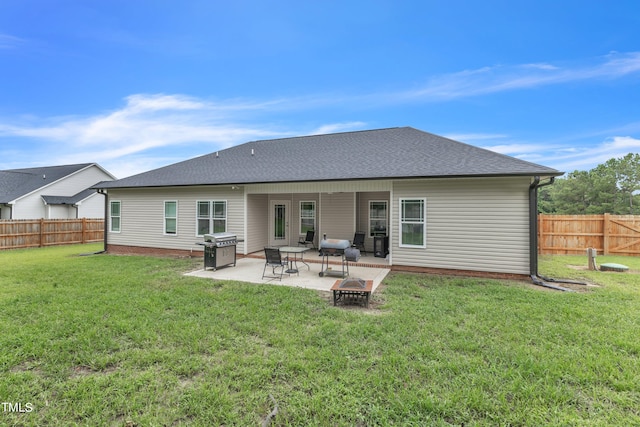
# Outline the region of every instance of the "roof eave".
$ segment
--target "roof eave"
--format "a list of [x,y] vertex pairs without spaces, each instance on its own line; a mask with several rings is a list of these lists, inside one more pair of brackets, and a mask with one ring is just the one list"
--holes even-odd
[[98,190],[105,189],[130,189],[153,188],[184,187],[209,186],[216,185],[247,185],[270,184],[304,183],[325,182],[356,181],[391,180],[439,179],[483,178],[516,177],[555,177],[564,175],[566,172],[556,171],[538,171],[536,172],[526,172],[503,174],[498,173],[492,174],[463,174],[441,175],[400,176],[337,178],[298,180],[276,181],[234,181],[194,183],[183,183],[140,185],[128,185],[120,186],[107,184],[116,183],[113,181],[106,181],[90,188]]

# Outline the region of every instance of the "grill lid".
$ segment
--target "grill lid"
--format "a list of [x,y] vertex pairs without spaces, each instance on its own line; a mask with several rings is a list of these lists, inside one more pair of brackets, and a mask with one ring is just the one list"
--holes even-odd
[[227,232],[218,232],[220,233],[206,234],[204,236],[204,241],[207,242],[212,242],[214,243],[219,241],[228,240],[235,240],[237,239],[237,235],[233,233]]
[[350,240],[328,239],[323,239],[320,243],[320,248],[323,249],[344,249],[349,248],[352,244],[348,241]]

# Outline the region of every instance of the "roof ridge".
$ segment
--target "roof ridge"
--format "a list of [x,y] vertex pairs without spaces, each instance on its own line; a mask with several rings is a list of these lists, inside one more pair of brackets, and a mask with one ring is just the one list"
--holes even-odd
[[28,172],[18,169],[14,169],[16,170],[0,170],[0,173],[10,173],[14,174],[33,175],[39,175],[37,174],[32,172]]
[[96,164],[97,166],[97,162],[86,162],[82,163],[77,163],[61,165],[39,166],[33,167],[17,168],[1,170],[0,171],[1,172],[27,173],[30,173],[26,171],[34,170],[38,170],[56,168],[80,167],[84,167]]
[[298,139],[329,136],[360,133],[371,132],[383,131],[387,130],[400,129],[405,127],[389,127],[387,128],[372,129],[368,129],[350,131],[336,132],[317,134],[310,134],[306,135],[296,136],[277,138],[265,139],[249,141],[240,145],[227,148],[234,148],[242,145],[260,142],[280,141],[294,139]]

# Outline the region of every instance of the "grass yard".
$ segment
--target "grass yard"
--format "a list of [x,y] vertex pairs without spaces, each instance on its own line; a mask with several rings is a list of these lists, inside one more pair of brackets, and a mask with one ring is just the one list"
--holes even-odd
[[259,426],[276,405],[278,410],[270,425],[313,426],[476,426],[583,426],[640,425],[640,258],[598,257],[598,262],[619,262],[632,268],[626,273],[582,271],[587,257],[542,257],[540,271],[547,276],[578,278],[600,285],[581,292],[564,293],[512,282],[405,274],[390,274],[370,309],[332,307],[328,294],[286,287],[215,281],[181,276],[201,261],[101,255],[77,256],[101,248],[89,245],[0,252],[0,424],[27,426],[61,425],[120,426]]

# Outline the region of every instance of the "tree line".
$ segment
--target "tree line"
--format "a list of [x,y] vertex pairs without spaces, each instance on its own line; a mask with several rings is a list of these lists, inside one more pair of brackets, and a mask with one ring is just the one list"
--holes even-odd
[[539,202],[538,206],[539,212],[549,214],[602,214],[607,213],[621,215],[634,214],[640,214],[640,153],[630,153],[621,158],[613,158],[588,171],[581,171],[577,170],[555,180],[554,184],[540,188],[538,198]]

